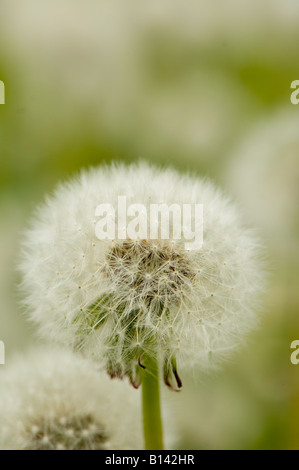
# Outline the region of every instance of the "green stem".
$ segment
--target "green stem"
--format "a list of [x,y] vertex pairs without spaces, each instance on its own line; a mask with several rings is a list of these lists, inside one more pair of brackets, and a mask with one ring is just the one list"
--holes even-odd
[[161,414],[160,401],[159,378],[159,372],[158,361],[155,357],[143,356],[142,362],[145,367],[142,376],[142,394],[143,416],[143,422],[145,445],[146,450],[163,450],[163,438]]

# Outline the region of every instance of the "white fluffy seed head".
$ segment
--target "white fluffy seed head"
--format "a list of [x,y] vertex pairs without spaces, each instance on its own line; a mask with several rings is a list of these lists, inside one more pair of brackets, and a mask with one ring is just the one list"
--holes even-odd
[[[100,167],[82,172],[79,177],[59,187],[39,210],[25,239],[22,267],[24,288],[30,317],[38,326],[43,336],[81,350],[99,361],[104,361],[110,375],[121,377],[128,375],[133,385],[140,385],[140,366],[143,354],[158,354],[164,365],[165,383],[174,388],[181,385],[177,372],[177,361],[180,366],[195,365],[199,368],[210,369],[240,344],[243,333],[252,328],[256,319],[255,311],[262,285],[259,245],[253,233],[242,226],[235,206],[208,181],[178,174],[175,170],[157,168],[141,163],[127,167],[122,165]],[[175,239],[99,240],[95,233],[95,210],[100,203],[110,203],[117,209],[118,196],[126,196],[129,204],[135,203],[142,204],[148,209],[152,203],[203,204],[204,216],[203,246],[199,250],[185,251],[184,241]]]
[[91,362],[69,352],[59,350],[53,351],[47,348],[34,350],[24,358],[18,358],[0,373],[0,448],[16,450],[96,450],[119,449],[141,449],[143,445],[139,404],[127,383],[110,380],[105,372],[99,373]]

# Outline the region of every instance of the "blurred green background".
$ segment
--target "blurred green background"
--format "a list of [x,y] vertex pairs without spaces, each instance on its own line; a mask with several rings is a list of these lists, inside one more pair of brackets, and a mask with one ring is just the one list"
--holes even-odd
[[133,161],[140,158],[210,177],[241,204],[248,223],[257,227],[267,246],[270,273],[269,288],[265,296],[265,312],[259,330],[250,336],[247,346],[228,363],[219,374],[191,377],[182,371],[184,390],[179,394],[164,393],[179,433],[177,447],[191,449],[299,449],[299,367],[290,363],[290,343],[299,337],[298,249],[299,143],[299,107],[290,103],[291,82],[299,78],[299,3],[295,0],[233,0],[208,2],[201,0],[185,2],[174,0],[153,1],[93,0],[0,0],[0,78],[6,86],[6,105],[0,105],[0,338],[6,344],[6,364],[16,351],[25,351],[28,346],[37,341],[33,327],[27,324],[18,303],[18,275],[16,269],[22,232],[33,209],[56,184],[81,168],[115,160]]

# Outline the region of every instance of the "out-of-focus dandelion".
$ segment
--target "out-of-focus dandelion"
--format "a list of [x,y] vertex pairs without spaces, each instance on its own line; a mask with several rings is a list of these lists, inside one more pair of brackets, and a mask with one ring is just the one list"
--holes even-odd
[[262,228],[269,244],[278,255],[294,257],[297,252],[299,223],[298,213],[299,179],[298,154],[299,142],[299,118],[295,108],[279,111],[272,117],[262,121],[240,145],[231,161],[226,177],[226,182],[241,203],[250,221]]
[[138,404],[132,395],[127,384],[113,381],[104,373],[100,373],[87,361],[78,356],[62,350],[38,349],[21,358],[16,359],[5,371],[1,371],[0,392],[0,448],[15,450],[87,450],[132,449],[142,448],[141,430]]
[[[177,369],[192,366],[208,369],[216,367],[220,360],[240,345],[243,334],[252,328],[256,319],[255,309],[262,286],[259,245],[254,235],[240,224],[238,214],[233,204],[207,181],[181,175],[172,170],[162,170],[143,164],[128,166],[103,167],[83,172],[79,178],[59,187],[54,195],[40,209],[31,229],[27,232],[22,267],[25,291],[31,319],[35,321],[44,336],[69,345],[104,363],[110,376],[122,378],[127,375],[136,388],[143,382],[144,403],[151,402],[150,418],[154,416],[153,407],[159,396],[154,378],[159,372],[159,365],[163,364],[164,382],[173,389],[179,389],[182,385]],[[130,203],[142,204],[148,210],[153,203],[203,204],[204,212],[203,247],[192,251],[185,250],[184,241],[173,236],[181,229],[173,218],[168,240],[159,238],[100,240],[96,237],[95,228],[96,223],[95,212],[98,204],[110,202],[116,208],[119,195],[125,196]],[[196,220],[194,212],[190,217],[194,228]],[[148,445],[161,445],[159,441]]]
[[[63,9],[60,1],[46,0],[41,4],[38,0],[2,0],[0,8],[2,21],[1,34],[10,47],[9,55],[14,59],[16,66],[21,66],[22,84],[26,106],[26,123],[37,129],[37,136],[53,133],[52,141],[60,140],[58,118],[66,136],[72,140],[72,126],[63,124],[72,122],[74,116],[88,113],[89,129],[97,140],[98,128],[113,143],[129,143],[136,153],[146,150],[149,155],[172,154],[178,161],[182,152],[190,162],[221,156],[238,131],[243,129],[248,122],[246,117],[254,107],[255,99],[243,84],[244,64],[267,64],[266,70],[276,70],[281,63],[288,67],[297,53],[299,4],[290,0],[273,4],[273,0],[242,2],[231,0],[216,5],[203,1],[193,1],[188,9],[182,0],[154,1],[145,6],[136,0],[125,2],[121,0],[107,1],[64,2]],[[283,47],[272,48],[278,37]],[[31,100],[32,88],[39,99]],[[36,119],[44,110],[43,119]],[[60,99],[52,99],[58,92]]]

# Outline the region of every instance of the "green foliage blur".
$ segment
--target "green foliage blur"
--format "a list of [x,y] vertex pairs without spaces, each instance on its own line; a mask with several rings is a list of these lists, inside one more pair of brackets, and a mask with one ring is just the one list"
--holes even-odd
[[[116,160],[129,162],[142,159],[209,177],[242,204],[230,175],[238,161],[238,150],[256,131],[256,127],[270,124],[274,115],[286,113],[298,121],[299,107],[290,103],[291,82],[299,78],[299,3],[291,0],[205,2],[201,0],[188,2],[169,0],[145,3],[137,1],[72,1],[2,0],[0,8],[0,78],[5,84],[5,104],[0,106],[0,337],[6,347],[6,368],[14,352],[23,351],[38,340],[33,327],[26,322],[19,302],[17,265],[23,230],[34,209],[59,181],[67,179],[82,168]],[[250,336],[248,343],[219,373],[208,376],[182,373],[185,389],[179,394],[164,393],[179,432],[178,448],[193,449],[299,449],[299,367],[290,363],[290,342],[299,338],[298,249],[298,211],[294,210],[289,229],[267,225],[274,207],[268,206],[260,216],[257,228],[264,237],[269,261],[269,286],[265,296],[265,308],[258,331]],[[298,176],[299,146],[295,147],[294,158],[286,176],[284,162],[288,150],[281,152],[277,165],[278,176],[273,198],[286,198],[292,184],[296,189],[286,203],[297,209],[299,181]],[[263,189],[271,201],[273,188],[265,175]],[[240,181],[248,175],[241,172],[237,175]],[[252,157],[253,176],[255,162]]]

